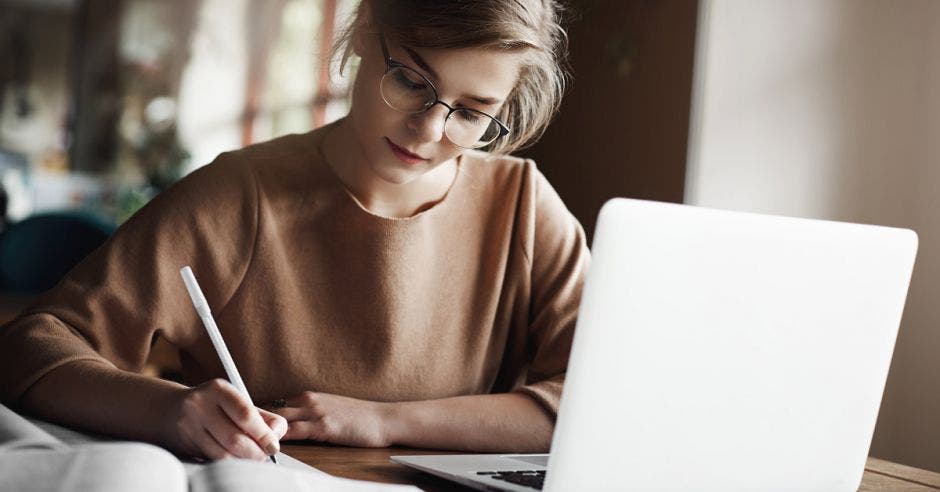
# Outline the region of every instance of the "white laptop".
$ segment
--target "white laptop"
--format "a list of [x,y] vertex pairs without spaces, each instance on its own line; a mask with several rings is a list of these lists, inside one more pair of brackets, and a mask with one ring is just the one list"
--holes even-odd
[[762,490],[857,491],[868,453],[914,263],[918,237],[911,230],[743,213],[626,199],[609,201],[600,212],[563,395],[550,455],[451,455],[395,456],[391,460],[483,490],[615,490],[754,491]]

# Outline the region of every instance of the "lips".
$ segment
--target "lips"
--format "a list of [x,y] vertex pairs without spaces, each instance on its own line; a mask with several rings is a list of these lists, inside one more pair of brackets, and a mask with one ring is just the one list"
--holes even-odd
[[411,152],[399,146],[392,142],[389,138],[385,137],[385,141],[396,156],[405,161],[409,163],[414,163],[421,162],[429,160],[417,154]]

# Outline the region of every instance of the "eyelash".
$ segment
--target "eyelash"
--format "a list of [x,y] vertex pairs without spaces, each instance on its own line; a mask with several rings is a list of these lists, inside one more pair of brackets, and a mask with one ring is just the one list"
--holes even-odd
[[[402,86],[411,91],[419,91],[427,89],[428,86],[422,83],[416,83],[408,77],[402,72],[397,72],[395,78]],[[472,113],[462,112],[462,115],[467,113],[468,117],[464,117],[465,120],[474,122],[479,120],[482,116]],[[477,109],[472,107],[461,104],[456,104],[455,108],[468,109],[478,111]]]
[[425,84],[416,83],[403,74],[404,73],[399,72],[396,76],[396,78],[402,85],[410,90],[423,90],[427,88]]
[[479,122],[483,117],[473,112],[467,111],[459,111],[460,117],[467,121],[472,123]]

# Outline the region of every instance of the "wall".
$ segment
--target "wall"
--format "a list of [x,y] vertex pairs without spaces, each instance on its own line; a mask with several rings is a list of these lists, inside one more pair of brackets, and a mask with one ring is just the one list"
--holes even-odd
[[599,209],[607,199],[618,196],[680,202],[683,198],[697,7],[697,2],[685,0],[665,0],[654,2],[643,0],[579,0],[570,2],[574,19],[569,28],[570,56],[574,79],[559,114],[540,141],[519,154],[533,158],[575,216],[580,220],[590,238]]
[[920,251],[871,452],[873,456],[940,471],[940,318],[940,172],[940,23],[940,2],[917,0],[882,2],[875,0],[803,0],[788,2],[765,0],[711,0],[701,4],[686,194],[686,202],[712,207],[910,227],[920,234]]

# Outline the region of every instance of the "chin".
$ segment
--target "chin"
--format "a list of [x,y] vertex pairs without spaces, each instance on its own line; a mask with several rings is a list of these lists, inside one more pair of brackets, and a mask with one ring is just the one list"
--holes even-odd
[[373,166],[373,172],[384,181],[392,184],[401,185],[407,184],[423,176],[429,170],[423,167],[415,168],[404,168],[403,165],[393,165]]

